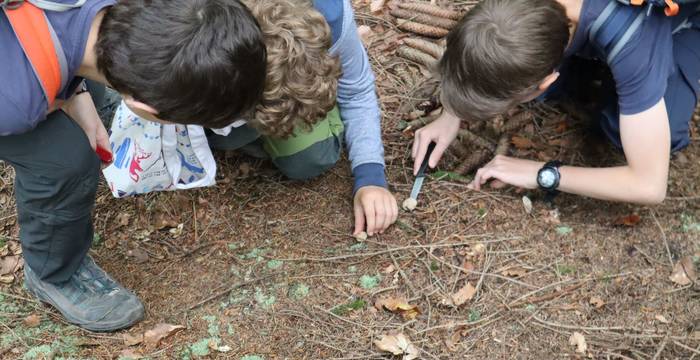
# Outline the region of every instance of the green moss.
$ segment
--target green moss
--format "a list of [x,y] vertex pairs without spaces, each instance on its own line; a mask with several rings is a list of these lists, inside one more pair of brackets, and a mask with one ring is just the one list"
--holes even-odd
[[354,301],[334,307],[331,311],[334,314],[340,316],[346,316],[349,312],[362,309],[366,307],[366,302],[362,299],[356,299]]

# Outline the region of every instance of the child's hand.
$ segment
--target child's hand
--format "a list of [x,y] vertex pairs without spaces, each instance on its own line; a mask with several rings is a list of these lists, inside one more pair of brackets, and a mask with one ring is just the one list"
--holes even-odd
[[506,184],[527,189],[536,189],[538,185],[536,180],[539,169],[541,169],[544,163],[498,155],[483,167],[478,170],[473,181],[468,186],[473,189],[480,190],[482,185],[490,180],[494,179]]
[[98,145],[105,149],[111,149],[109,141],[109,136],[99,116],[89,93],[85,92],[73,96],[68,100],[62,104],[61,109],[84,130],[91,146],[94,151]]
[[354,205],[355,227],[353,234],[355,235],[365,230],[366,224],[366,231],[371,237],[376,232],[382,233],[392,224],[397,220],[398,214],[398,206],[395,197],[386,188],[375,186],[366,186],[359,189],[356,193],[354,199]]
[[412,151],[412,156],[414,159],[414,166],[413,173],[416,175],[422,163],[428,147],[431,142],[435,142],[436,146],[429,160],[429,165],[432,169],[436,166],[444,152],[456,137],[460,127],[460,119],[446,111],[443,111],[442,115],[431,123],[424,127],[416,131]]

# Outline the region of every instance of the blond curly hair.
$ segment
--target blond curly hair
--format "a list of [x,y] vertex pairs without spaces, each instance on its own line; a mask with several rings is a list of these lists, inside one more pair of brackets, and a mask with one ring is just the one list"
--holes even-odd
[[312,7],[311,0],[244,0],[258,22],[263,33],[267,51],[267,75],[263,98],[249,124],[265,135],[288,139],[298,127],[310,130],[313,125],[326,116],[335,106],[338,80],[341,73],[339,59],[330,55],[331,39],[330,29],[324,17]]

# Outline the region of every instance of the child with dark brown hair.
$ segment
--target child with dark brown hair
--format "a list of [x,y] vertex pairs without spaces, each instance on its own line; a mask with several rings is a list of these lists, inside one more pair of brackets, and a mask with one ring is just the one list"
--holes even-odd
[[439,65],[443,86],[442,99],[447,111],[436,121],[416,132],[413,153],[417,169],[429,144],[433,140],[438,144],[429,161],[431,166],[435,166],[446,148],[455,138],[461,121],[488,120],[518,104],[542,96],[553,96],[558,91],[549,91],[553,84],[561,90],[572,77],[590,81],[592,77],[589,68],[576,68],[577,73],[566,68],[573,57],[603,60],[614,78],[603,86],[603,104],[597,114],[600,126],[609,139],[624,151],[627,165],[605,168],[590,168],[567,166],[556,160],[544,163],[499,155],[477,172],[472,186],[477,189],[492,179],[523,188],[539,188],[552,194],[561,191],[607,200],[641,203],[659,203],[665,198],[669,165],[669,151],[678,151],[689,144],[689,122],[698,99],[700,72],[700,15],[695,4],[682,4],[680,14],[673,17],[674,7],[651,6],[665,2],[647,1],[643,7],[615,0],[484,0],[472,9],[447,37],[447,49]]

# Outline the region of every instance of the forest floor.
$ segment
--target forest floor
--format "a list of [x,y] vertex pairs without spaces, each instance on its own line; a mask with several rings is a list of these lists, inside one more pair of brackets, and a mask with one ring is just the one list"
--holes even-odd
[[[466,187],[468,179],[451,172],[454,155],[450,155],[425,183],[415,212],[401,212],[397,223],[385,233],[360,242],[352,236],[352,177],[346,160],[320,178],[304,183],[284,179],[266,162],[231,153],[216,153],[219,169],[217,186],[201,190],[161,193],[116,200],[101,183],[95,213],[95,244],[91,254],[101,266],[140,297],[146,306],[146,319],[132,329],[109,334],[90,333],[64,323],[53,309],[38,303],[22,288],[22,268],[0,275],[0,358],[224,358],[249,360],[270,359],[387,359],[392,357],[374,344],[385,335],[406,336],[421,359],[538,359],[575,358],[646,359],[700,359],[700,286],[686,280],[680,262],[690,274],[700,258],[700,124],[694,121],[692,145],[672,159],[668,197],[663,204],[651,207],[603,202],[564,194],[558,197],[554,208],[545,204],[538,192],[509,188],[472,191]],[[366,36],[384,112],[383,127],[389,183],[400,204],[408,195],[412,184],[409,133],[399,130],[405,115],[396,111],[426,76],[426,70],[393,55],[392,44],[399,33],[386,14],[370,13],[369,1],[355,1],[358,23],[372,29]],[[597,166],[621,163],[625,158],[581,122],[570,118],[555,106],[531,106],[536,118],[517,136],[513,156],[558,157],[570,164]],[[0,172],[0,260],[19,255],[12,169],[4,164]],[[159,323],[179,326],[173,331],[152,331]],[[464,7],[465,1],[446,1],[447,6]],[[532,202],[532,210],[524,206],[524,195]]]

